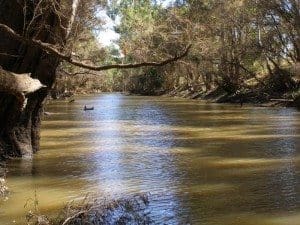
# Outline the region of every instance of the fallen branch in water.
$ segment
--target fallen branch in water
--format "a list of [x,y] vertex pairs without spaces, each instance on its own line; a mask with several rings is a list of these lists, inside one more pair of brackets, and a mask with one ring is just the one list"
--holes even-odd
[[147,209],[149,204],[148,194],[138,194],[115,200],[97,199],[97,197],[88,196],[88,195],[79,202],[72,201],[65,206],[59,214],[57,218],[49,218],[45,215],[41,214],[37,206],[38,201],[36,195],[33,201],[34,210],[30,210],[26,216],[27,222],[28,225],[71,225],[94,224],[108,225],[113,224],[145,224],[143,225],[151,224]]
[[67,206],[64,221],[58,224],[65,225],[95,224],[101,224],[105,225],[112,224],[150,224],[150,219],[147,215],[146,209],[149,203],[148,195],[144,194],[140,194],[134,196],[113,201],[106,202],[105,200],[95,200],[88,198],[84,199],[82,203],[77,206],[72,204]]
[[98,71],[113,69],[124,69],[144,67],[153,66],[163,66],[170,63],[174,62],[186,56],[191,48],[191,44],[188,45],[182,53],[173,57],[164,60],[159,62],[145,62],[130,64],[115,64],[98,66],[94,65],[87,64],[72,58],[72,55],[67,55],[58,50],[55,45],[43,42],[39,40],[26,38],[17,33],[7,25],[0,23],[0,30],[4,31],[11,37],[23,43],[36,47],[65,61],[73,65],[83,68],[91,70]]
[[88,210],[86,210],[80,211],[74,214],[66,219],[65,220],[62,224],[62,225],[66,225],[74,219],[82,215],[87,213],[91,210],[93,209],[91,208]]

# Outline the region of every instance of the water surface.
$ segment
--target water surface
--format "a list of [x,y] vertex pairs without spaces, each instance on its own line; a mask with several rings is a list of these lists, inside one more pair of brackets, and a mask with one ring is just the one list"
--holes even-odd
[[[41,151],[31,159],[14,160],[8,164],[8,184],[12,193],[6,201],[0,202],[0,224],[23,224],[25,212],[33,207],[32,201],[36,192],[39,210],[44,213],[52,213],[58,210],[68,201],[79,198],[89,193],[96,193],[99,197],[116,198],[137,193],[150,193],[150,216],[155,224],[194,224],[213,225],[228,224],[243,225],[247,224],[268,225],[300,224],[300,112],[294,109],[274,108],[242,107],[230,105],[207,104],[197,101],[169,98],[125,96],[118,94],[105,94],[96,96],[78,97],[74,103],[59,101],[50,102],[46,110],[53,113],[43,121],[41,144]],[[95,111],[82,111],[84,105],[95,106]]]

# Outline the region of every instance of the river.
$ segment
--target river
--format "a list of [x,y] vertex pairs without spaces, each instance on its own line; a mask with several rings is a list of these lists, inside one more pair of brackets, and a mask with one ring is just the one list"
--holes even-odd
[[[11,192],[7,200],[0,202],[0,225],[23,224],[26,211],[33,208],[32,200],[36,194],[39,210],[43,213],[54,213],[70,200],[78,199],[90,193],[108,199],[140,193],[150,193],[149,215],[155,224],[171,224],[232,225],[285,225],[300,224],[300,112],[294,109],[276,108],[264,108],[249,106],[241,107],[233,105],[208,104],[198,101],[161,97],[126,96],[119,94],[105,94],[93,96],[78,97],[75,102],[55,101],[48,103],[47,110],[52,114],[45,117],[42,127],[41,150],[31,159],[18,159],[8,162],[8,185]],[[82,111],[84,105],[96,107],[94,111]]]

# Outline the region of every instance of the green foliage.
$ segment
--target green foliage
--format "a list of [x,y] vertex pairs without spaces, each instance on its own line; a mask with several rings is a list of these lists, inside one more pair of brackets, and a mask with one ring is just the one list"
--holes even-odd
[[[285,63],[291,63],[297,58],[294,50],[291,46],[296,45],[287,27],[294,27],[296,37],[297,24],[293,23],[295,15],[292,10],[282,9],[282,1],[271,1],[231,0],[227,1],[207,0],[200,1],[189,0],[185,1],[177,1],[171,7],[163,8],[148,1],[119,1],[119,12],[122,16],[121,25],[117,28],[121,35],[120,46],[126,57],[125,61],[130,62],[135,61],[158,60],[168,55],[176,54],[176,52],[189,42],[193,42],[193,48],[188,57],[178,63],[167,66],[157,71],[165,78],[161,81],[163,90],[177,89],[183,87],[195,91],[204,86],[206,91],[222,85],[230,94],[243,87],[248,79],[257,79],[256,76],[264,77],[271,72],[267,70],[269,62],[278,62],[277,67],[281,67]],[[138,74],[147,74],[147,70],[132,71],[122,73],[129,77]],[[290,21],[283,16],[289,14]]]
[[131,92],[131,93],[147,95],[153,95],[160,94],[159,90],[162,88],[162,85],[164,81],[164,77],[154,68],[150,68],[150,69],[146,71],[146,73],[140,75],[132,76],[131,79],[131,85],[127,91]]
[[[289,74],[281,72],[284,66],[300,61],[300,48],[298,38],[300,34],[300,24],[297,19],[297,11],[300,7],[292,1],[278,0],[265,1],[237,0],[222,1],[216,0],[181,0],[175,1],[168,7],[164,8],[154,0],[111,0],[107,6],[108,15],[113,18],[121,18],[121,23],[115,28],[121,37],[119,41],[120,51],[113,46],[109,46],[104,50],[100,50],[92,31],[85,33],[89,42],[83,43],[79,41],[76,46],[81,58],[91,58],[91,62],[97,64],[128,63],[147,61],[158,61],[180,52],[189,42],[194,44],[189,56],[177,62],[154,70],[148,68],[130,69],[122,71],[113,70],[101,75],[101,84],[93,82],[92,88],[98,88],[102,90],[132,90],[137,93],[157,93],[163,90],[167,91],[187,89],[192,92],[196,91],[209,91],[220,86],[230,94],[245,88],[252,80],[252,88],[256,84],[263,85],[260,79],[265,80],[270,89],[282,92],[291,87]],[[73,73],[79,70],[72,67],[67,69]],[[79,85],[69,83],[69,86]]]

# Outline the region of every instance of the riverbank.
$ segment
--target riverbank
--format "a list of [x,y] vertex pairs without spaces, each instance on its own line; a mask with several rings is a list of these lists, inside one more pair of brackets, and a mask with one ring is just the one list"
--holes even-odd
[[218,86],[217,88],[208,92],[199,91],[183,90],[179,91],[175,90],[165,94],[162,96],[175,97],[179,97],[189,99],[199,100],[203,100],[212,103],[225,103],[238,104],[242,106],[245,104],[248,104],[256,106],[269,107],[277,107],[275,106],[284,107],[300,107],[300,89],[297,93],[296,91],[292,92],[287,92],[283,94],[275,93],[270,94],[261,90],[254,90],[238,91],[234,93],[230,94]]
[[[129,87],[128,92],[124,92],[125,95],[158,96],[179,97],[187,99],[198,99],[213,103],[229,103],[242,105],[247,104],[266,107],[273,107],[277,106],[284,107],[300,107],[300,79],[299,75],[286,69],[281,69],[271,76],[265,76],[258,78],[257,77],[245,80],[238,85],[237,84],[222,82],[221,83],[217,82],[212,85],[209,90],[204,91],[204,84],[192,86],[191,85],[183,84],[172,90],[168,90],[161,88],[157,89],[153,88],[141,89],[137,90]],[[107,93],[97,89],[86,89],[82,88],[75,91],[61,92],[53,90],[50,95],[50,99],[68,99],[73,102],[74,96]]]
[[[150,95],[153,96],[176,97],[182,98],[205,101],[209,103],[215,103],[224,104],[228,103],[233,104],[237,104],[242,106],[246,104],[263,107],[293,107],[300,108],[300,91],[282,94],[276,94],[270,95],[266,93],[259,91],[253,91],[241,92],[239,91],[233,94],[229,94],[225,91],[220,88],[217,88],[213,90],[208,92],[185,90],[180,91],[176,90],[166,93],[159,93],[156,95]],[[114,93],[112,92],[94,92],[90,91],[85,93],[73,93],[67,96],[62,96],[53,100],[66,99],[73,103],[75,96],[81,96],[94,94],[107,93]],[[145,96],[140,94],[125,92],[119,92],[124,95],[133,96]]]

